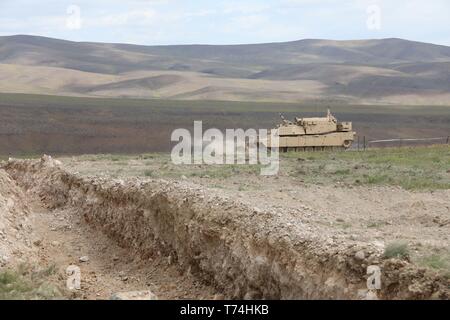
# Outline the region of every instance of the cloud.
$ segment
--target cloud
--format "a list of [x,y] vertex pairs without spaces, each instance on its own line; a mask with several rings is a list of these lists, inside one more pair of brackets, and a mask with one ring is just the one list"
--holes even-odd
[[292,25],[280,24],[271,19],[270,15],[262,14],[253,14],[251,15],[243,15],[231,18],[227,24],[223,27],[222,31],[226,33],[233,34],[239,33],[243,36],[253,40],[250,42],[267,42],[267,39],[278,39],[274,41],[286,41],[295,39],[299,39],[306,35],[302,27],[298,25]]
[[49,30],[65,26],[66,21],[66,17],[62,16],[39,16],[37,17],[32,17],[23,19],[9,18],[0,18],[0,25],[3,33],[13,33],[17,34],[22,33],[31,33],[28,31],[33,31],[33,30],[37,32],[45,30]]
[[230,24],[228,25],[232,28],[229,30],[236,30],[243,29],[245,30],[258,28],[268,23],[268,17],[264,15],[259,15],[256,14],[252,15],[248,15],[235,17],[230,20]]
[[93,18],[84,18],[86,27],[115,27],[119,26],[140,25],[147,25],[152,24],[156,22],[157,15],[155,11],[150,9],[142,11],[131,11],[122,13],[105,15]]
[[273,5],[266,3],[261,2],[263,1],[254,2],[256,1],[227,1],[220,4],[221,12],[225,14],[251,14],[260,13],[267,10],[272,9]]
[[[294,40],[303,38],[354,39],[389,37],[397,37],[423,41],[449,44],[450,25],[447,17],[450,10],[450,1],[444,0],[345,0],[220,0],[216,1],[204,0],[189,1],[175,0],[41,0],[39,7],[32,0],[1,0],[0,5],[0,29],[3,34],[29,33],[78,40],[114,42],[135,39],[141,44],[180,43],[243,43]],[[381,30],[368,30],[367,25],[367,7],[374,4],[381,8]],[[73,2],[81,8],[82,27],[71,29],[66,28],[68,15],[66,9]]]

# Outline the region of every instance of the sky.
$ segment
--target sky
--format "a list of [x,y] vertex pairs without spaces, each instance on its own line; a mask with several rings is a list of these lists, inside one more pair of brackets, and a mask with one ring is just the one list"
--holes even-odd
[[77,41],[128,43],[148,45],[185,44],[232,44],[278,42],[305,39],[329,39],[338,40],[398,38],[446,45],[450,45],[450,1],[444,0],[258,0],[116,0],[0,0],[0,35],[30,34]]

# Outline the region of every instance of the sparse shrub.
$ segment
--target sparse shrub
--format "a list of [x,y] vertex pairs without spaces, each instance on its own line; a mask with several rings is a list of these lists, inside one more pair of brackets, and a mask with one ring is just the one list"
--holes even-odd
[[403,242],[393,242],[389,244],[388,244],[385,249],[383,254],[384,258],[389,259],[393,258],[408,259],[410,255],[409,253],[409,249],[407,243]]
[[385,226],[386,224],[385,222],[377,221],[376,222],[372,222],[367,225],[368,228],[379,228]]
[[420,264],[426,267],[428,267],[432,269],[440,271],[445,271],[446,275],[450,275],[450,256],[436,254],[432,254],[421,259]]
[[351,173],[349,169],[339,169],[341,170],[337,170],[333,173],[336,175],[349,175]]
[[338,223],[338,226],[345,230],[348,229],[352,227],[351,223],[347,222],[340,222],[342,223]]
[[188,174],[190,175],[188,176],[193,177],[202,177],[203,174],[198,172],[192,172]]
[[296,176],[303,176],[307,174],[307,173],[304,169],[300,168],[299,168],[295,170],[293,175]]
[[144,175],[147,177],[155,177],[156,175],[154,171],[152,170],[146,170],[145,172],[144,170]]
[[0,273],[0,300],[25,300],[48,299],[62,298],[64,291],[54,285],[49,281],[49,277],[55,274],[56,270],[54,266],[38,271],[32,271],[32,267],[23,265],[14,270],[2,270]]

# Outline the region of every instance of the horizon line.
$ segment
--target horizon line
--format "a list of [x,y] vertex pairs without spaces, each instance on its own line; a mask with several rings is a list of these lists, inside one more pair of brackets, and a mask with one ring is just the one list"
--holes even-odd
[[393,40],[397,40],[427,44],[446,47],[450,47],[449,45],[439,44],[431,42],[427,42],[396,37],[378,38],[356,39],[337,39],[315,38],[306,38],[293,40],[281,41],[265,42],[247,43],[225,44],[192,43],[174,44],[145,44],[122,42],[89,41],[79,41],[60,38],[51,37],[42,35],[30,34],[12,34],[8,35],[0,35],[0,38],[23,37],[45,38],[46,39],[64,41],[76,43],[90,43],[109,44],[122,45],[145,46],[214,46],[233,46],[256,45],[265,45],[276,44],[291,43],[305,41],[319,41],[352,42],[374,41]]

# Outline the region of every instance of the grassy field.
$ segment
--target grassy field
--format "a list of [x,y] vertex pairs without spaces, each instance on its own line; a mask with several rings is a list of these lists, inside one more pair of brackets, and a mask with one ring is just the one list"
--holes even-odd
[[306,182],[320,184],[331,182],[352,185],[387,185],[400,186],[407,190],[434,189],[450,189],[450,146],[432,146],[431,147],[397,148],[373,149],[361,152],[325,153],[291,154],[285,155],[288,159],[300,162],[294,165],[291,160],[292,169],[290,175],[297,176]]
[[273,128],[280,122],[279,113],[283,113],[288,119],[297,116],[316,116],[326,114],[326,109],[330,107],[339,120],[352,122],[358,135],[368,139],[441,137],[450,135],[450,107],[406,106],[375,106],[355,105],[272,103],[200,101],[114,99],[83,98],[12,94],[0,94],[0,118],[2,122],[0,129],[0,154],[16,156],[34,154],[72,155],[105,153],[128,154],[169,151],[172,145],[170,138],[171,132],[178,128],[192,129],[194,120],[202,120],[204,129],[211,128]]
[[[332,184],[352,186],[359,185],[371,186],[376,185],[399,186],[408,190],[427,190],[450,189],[450,146],[431,146],[429,147],[371,149],[364,152],[351,151],[343,152],[310,152],[281,154],[280,175],[292,177],[305,184],[326,185]],[[215,184],[219,186],[222,179],[238,177],[245,183],[247,177],[259,177],[260,167],[256,165],[175,165],[171,163],[170,155],[165,153],[155,153],[138,155],[89,155],[62,159],[67,163],[86,174],[97,174],[102,173],[116,178],[123,177],[180,178],[205,178],[216,180]]]

